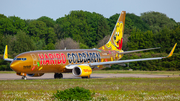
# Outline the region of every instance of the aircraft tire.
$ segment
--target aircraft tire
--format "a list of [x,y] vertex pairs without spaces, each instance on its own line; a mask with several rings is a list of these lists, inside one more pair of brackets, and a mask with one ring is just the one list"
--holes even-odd
[[63,78],[63,74],[61,73],[55,73],[54,76],[55,79],[59,79]]
[[28,78],[25,76],[23,76],[22,79],[25,80]]

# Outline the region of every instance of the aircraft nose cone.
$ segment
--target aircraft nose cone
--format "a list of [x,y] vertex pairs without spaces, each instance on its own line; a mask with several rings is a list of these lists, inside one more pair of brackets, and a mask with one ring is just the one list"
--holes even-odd
[[15,68],[14,64],[10,64],[10,68],[14,70],[14,66]]
[[14,70],[15,71],[16,70],[15,66],[16,68],[15,63],[11,63],[10,66],[10,68]]
[[10,68],[17,72],[18,70],[19,72],[19,63],[17,62],[13,62],[10,64]]

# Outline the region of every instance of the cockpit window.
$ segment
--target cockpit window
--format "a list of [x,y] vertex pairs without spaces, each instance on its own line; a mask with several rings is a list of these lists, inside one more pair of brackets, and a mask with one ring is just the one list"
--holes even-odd
[[27,59],[25,58],[14,58],[14,60],[20,60],[25,61]]
[[21,60],[21,58],[17,58],[17,60]]
[[22,58],[22,61],[25,61],[26,59],[27,58]]

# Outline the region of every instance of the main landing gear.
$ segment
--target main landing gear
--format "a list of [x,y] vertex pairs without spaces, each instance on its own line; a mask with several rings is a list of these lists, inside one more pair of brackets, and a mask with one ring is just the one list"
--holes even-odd
[[63,78],[63,74],[61,73],[55,73],[54,75],[54,79],[59,79]]

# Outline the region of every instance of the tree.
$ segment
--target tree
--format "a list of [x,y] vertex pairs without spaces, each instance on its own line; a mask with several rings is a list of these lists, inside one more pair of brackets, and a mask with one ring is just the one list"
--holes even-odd
[[4,14],[0,14],[0,19],[3,18],[7,18]]
[[72,39],[70,38],[65,38],[67,39],[58,40],[55,45],[55,49],[79,49],[79,44]]
[[28,33],[27,29],[26,22],[18,17],[14,16],[10,16],[9,18],[11,21],[16,30],[16,32],[14,33],[16,33],[21,30],[25,32],[26,33]]
[[[139,29],[143,31],[149,30],[149,25],[144,22],[140,17],[132,13],[128,13],[126,14],[125,23],[124,34],[130,34],[133,28],[135,28]],[[112,32],[119,16],[120,14],[117,13],[115,14],[108,19],[108,23],[110,27],[110,31]]]
[[104,45],[109,41],[110,37],[110,35],[105,36],[102,40],[100,40],[97,46],[97,48],[98,48]]
[[49,27],[51,28],[47,28],[47,34],[45,39],[46,41],[46,43],[55,43],[57,38],[53,28]]
[[80,50],[81,49],[88,49],[90,48],[86,45],[82,43],[79,43]]
[[42,21],[47,24],[45,25],[48,27],[52,27],[53,28],[55,24],[55,21],[52,19],[48,17],[44,16],[41,17],[36,20],[38,21]]
[[152,12],[147,12],[141,13],[141,19],[149,25],[151,30],[154,32],[152,33],[156,33],[160,31],[165,27],[171,28],[172,29],[176,24],[176,23],[165,15],[165,14],[158,12],[150,11]]
[[52,43],[48,43],[45,49],[48,50],[54,50],[55,49],[55,45]]
[[[106,20],[108,20],[108,24],[110,27],[110,32],[112,32],[114,28],[118,18],[120,14],[117,13],[111,16],[111,17]],[[126,21],[125,20],[125,22],[126,22]],[[126,24],[125,25],[126,27]]]
[[8,18],[1,18],[0,21],[0,33],[4,35],[14,35],[17,31],[17,30],[13,25],[12,21]]
[[63,35],[63,30],[59,24],[55,24],[54,27],[54,31],[58,39],[62,38],[64,34]]
[[136,29],[133,29],[132,33],[131,31],[131,36],[129,38],[128,44],[128,48],[131,50],[143,49],[147,48],[154,47],[155,43],[154,39],[155,37],[155,35],[151,32],[153,31],[142,32],[141,30],[134,28]]
[[[65,39],[63,38],[71,37],[72,39],[81,43],[84,43],[90,47],[95,47],[93,46],[97,45],[98,41],[107,35],[108,35],[109,31],[109,27],[106,19],[101,15],[93,12],[93,13],[88,12],[84,11],[80,10],[82,11],[71,11],[70,14],[65,16],[66,17],[58,18],[56,21],[56,22],[59,26],[56,25],[56,32],[57,32],[60,39]],[[61,31],[58,30],[61,29]]]
[[[163,52],[168,52],[166,53],[170,52],[171,49],[170,46],[174,46],[175,43],[180,44],[180,27],[179,25],[177,26],[170,30],[170,29],[166,27],[167,28],[163,28],[160,32],[157,33],[155,39],[153,39],[157,42],[155,42],[156,44],[154,45],[160,45],[161,47],[160,51]],[[179,52],[180,50],[180,48],[178,44],[175,50],[175,52]]]
[[[147,24],[141,19],[142,18],[132,13],[128,13],[126,14],[126,24],[127,24],[127,26],[131,29],[136,27],[137,29],[140,29],[141,31],[146,31],[149,30],[149,25]],[[129,17],[132,20],[128,22]],[[128,23],[127,22],[128,22]],[[133,27],[132,26],[133,26]]]
[[36,41],[40,39],[45,38],[45,37],[47,33],[47,28],[45,23],[41,21],[39,21],[33,20],[35,21],[31,21],[28,27],[29,35],[34,37],[34,38]]
[[12,50],[13,50],[17,53],[20,53],[28,51],[33,50],[35,49],[35,45],[33,40],[28,36],[30,35],[28,35],[24,32],[20,30],[20,32],[19,30],[16,36],[16,40],[14,42],[14,46]]

